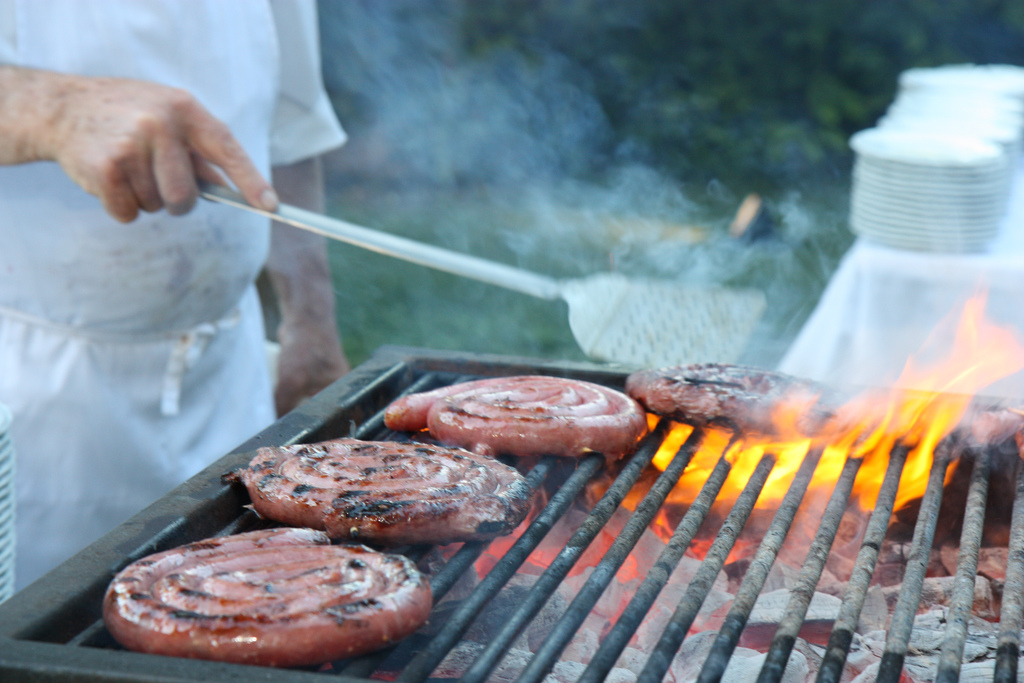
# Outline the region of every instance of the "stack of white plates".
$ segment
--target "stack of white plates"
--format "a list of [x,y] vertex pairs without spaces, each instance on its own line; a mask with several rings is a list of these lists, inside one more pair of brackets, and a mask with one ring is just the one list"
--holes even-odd
[[857,234],[891,246],[917,250],[962,252],[981,251],[998,235],[1008,206],[1012,185],[1024,145],[1024,68],[1008,66],[955,65],[930,69],[911,69],[900,74],[898,95],[876,127],[854,135],[849,142],[855,153],[851,206],[851,228]]
[[853,172],[850,223],[854,233],[891,246],[926,251],[968,252],[983,250],[997,235],[1007,207],[1008,168],[1003,150],[995,143],[971,137],[955,136],[950,133],[919,132],[907,129],[874,128],[855,134],[849,143],[856,153]]
[[11,421],[11,415],[8,409],[0,403],[0,601],[7,599],[14,591],[14,564],[15,542],[14,518],[15,510],[14,469],[15,465],[13,444],[9,432]]
[[911,128],[915,130],[937,133],[951,133],[958,136],[967,135],[996,143],[1006,152],[1008,165],[1013,166],[1020,157],[1024,135],[1024,98],[1011,90],[1003,92],[990,87],[969,88],[965,86],[937,84],[929,88],[919,86],[906,90],[901,90],[877,125],[884,128]]

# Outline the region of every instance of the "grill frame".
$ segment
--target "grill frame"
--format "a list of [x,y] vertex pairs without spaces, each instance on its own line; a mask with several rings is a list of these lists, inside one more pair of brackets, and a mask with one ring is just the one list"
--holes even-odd
[[[125,652],[111,638],[101,621],[101,598],[116,570],[145,555],[218,534],[241,532],[259,523],[242,488],[221,483],[221,474],[248,463],[254,449],[348,436],[372,438],[384,432],[383,409],[399,395],[471,379],[530,374],[575,378],[622,389],[630,369],[615,366],[385,346],[345,377],[244,443],[29,587],[0,604],[0,680],[9,675],[23,681],[161,682],[274,680],[282,682],[324,681],[324,674],[311,670],[284,670]],[[574,469],[543,458],[527,476],[532,485],[542,486],[554,470],[566,476],[542,513],[454,614],[462,623],[440,629],[405,665],[398,680],[426,680],[436,663],[459,642],[470,622],[504,586],[533,548],[601,465],[600,455],[581,459]],[[690,439],[637,507],[620,536],[604,556],[523,674],[525,681],[541,680],[605,586],[664,500],[667,479],[682,471],[696,446]],[[937,449],[930,482],[916,519],[912,550],[880,665],[878,681],[898,680],[939,514],[951,442]],[[892,505],[906,452],[898,443],[869,524],[817,680],[824,682],[839,679],[881,543],[892,520]],[[808,456],[754,558],[698,680],[716,680],[727,665],[764,578],[773,563],[820,452]],[[649,574],[645,580],[579,680],[602,681],[633,626],[621,624],[627,613],[636,612],[641,619],[702,523],[729,469],[723,457]],[[847,461],[770,648],[758,683],[780,680],[837,528],[859,463]],[[977,451],[960,543],[970,551],[960,557],[950,617],[958,625],[947,629],[936,680],[957,680],[969,612],[993,453]],[[1024,599],[1014,594],[1024,583],[1024,467],[1014,455],[1015,493],[1007,572],[994,679],[1000,681],[1016,680]],[[720,566],[735,540],[719,535],[638,680],[661,680]],[[486,680],[522,627],[531,620],[578,557],[560,554],[468,671],[469,680]],[[661,424],[642,442],[567,546],[589,542],[646,467],[663,436]],[[430,581],[436,596],[442,597],[487,545],[466,543]],[[365,683],[390,650],[349,661],[328,675],[345,683]],[[750,506],[773,463],[766,453],[764,473],[748,482]],[[740,500],[734,509],[740,528],[746,521]],[[415,651],[410,638],[394,647]],[[413,558],[427,547],[406,551]]]
[[[243,489],[221,483],[220,475],[248,463],[254,449],[348,436],[356,426],[373,426],[369,421],[381,419],[383,408],[402,392],[429,388],[416,385],[423,376],[435,376],[447,384],[468,379],[528,374],[568,377],[622,388],[627,370],[605,365],[436,350],[399,346],[382,346],[368,360],[300,406],[242,444],[43,577],[0,604],[0,678],[11,675],[22,681],[74,681],[187,683],[200,680],[237,681],[272,678],[283,683],[325,680],[324,675],[310,671],[278,669],[158,656],[104,648],[110,637],[101,625],[102,596],[115,572],[143,556],[232,530],[248,500]],[[328,680],[364,683],[368,678],[334,674]]]

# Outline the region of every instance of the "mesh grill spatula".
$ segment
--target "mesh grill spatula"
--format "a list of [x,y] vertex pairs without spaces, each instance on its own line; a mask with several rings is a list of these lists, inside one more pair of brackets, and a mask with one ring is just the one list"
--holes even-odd
[[593,359],[642,367],[657,367],[696,362],[733,362],[740,356],[766,306],[765,296],[760,290],[711,287],[688,287],[670,281],[627,277],[617,273],[601,273],[578,279],[556,279],[477,257],[451,251],[284,204],[275,212],[268,212],[249,205],[239,193],[225,187],[202,182],[200,194],[203,198],[267,216],[271,219],[385,255],[548,300],[562,299],[567,303],[570,329],[583,352]]

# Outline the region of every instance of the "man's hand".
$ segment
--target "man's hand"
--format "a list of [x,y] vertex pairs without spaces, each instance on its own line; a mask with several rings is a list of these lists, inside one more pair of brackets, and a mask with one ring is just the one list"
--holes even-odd
[[77,184],[100,199],[108,213],[123,223],[134,220],[140,210],[154,212],[164,208],[176,216],[192,209],[198,196],[196,177],[223,184],[222,170],[251,204],[269,210],[276,209],[278,200],[272,186],[264,179],[225,124],[211,115],[192,95],[184,91],[144,81],[76,76],[0,65],[0,165],[45,160],[56,161]]
[[[271,249],[267,269],[277,298],[281,319],[277,332],[280,349],[275,400],[278,415],[284,414],[349,371],[350,366],[341,346],[335,315],[335,298],[324,238],[288,225],[274,223],[272,230]],[[319,159],[310,159],[293,165],[273,168],[273,181],[285,202],[315,211],[323,211],[323,181]]]

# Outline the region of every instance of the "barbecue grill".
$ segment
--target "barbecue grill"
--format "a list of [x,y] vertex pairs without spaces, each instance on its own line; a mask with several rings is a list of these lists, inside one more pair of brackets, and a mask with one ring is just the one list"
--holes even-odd
[[[402,551],[421,562],[430,561],[436,613],[421,631],[383,651],[313,669],[281,670],[147,655],[125,651],[114,642],[101,621],[101,598],[115,571],[142,556],[210,536],[243,531],[267,524],[248,509],[245,490],[221,482],[221,475],[248,462],[254,448],[352,436],[365,439],[409,438],[385,430],[382,409],[401,394],[484,377],[529,374],[558,375],[622,388],[627,373],[614,367],[384,346],[363,365],[0,606],[0,679],[26,681],[283,681],[452,680],[437,669],[457,649],[489,605],[499,603],[513,579],[555,526],[574,510],[583,509],[569,537],[545,563],[528,590],[517,593],[457,676],[462,681],[519,680],[663,680],[721,574],[775,464],[773,453],[766,453],[743,487],[642,663],[624,669],[618,662],[701,529],[729,473],[730,463],[721,457],[652,563],[639,569],[635,589],[582,663],[560,664],[562,656],[659,512],[705,434],[695,428],[662,471],[650,465],[670,425],[658,424],[634,452],[609,475],[601,456],[591,455],[571,464],[552,458],[538,460],[527,469],[528,483],[541,492],[537,512],[464,594],[445,600],[476,567],[491,543],[466,543],[440,554],[437,548],[411,547]],[[812,450],[802,463],[736,580],[735,594],[700,667],[699,682],[723,680],[801,504],[821,452]],[[927,488],[917,507],[900,589],[891,613],[875,681],[898,681],[905,664],[943,502],[944,482],[955,451],[951,438],[938,447]],[[861,461],[849,458],[836,482],[766,648],[757,682],[783,681],[848,504]],[[827,638],[818,649],[817,681],[840,681],[893,514],[907,449],[896,445]],[[994,454],[991,447],[973,452],[956,569],[934,681],[957,681],[964,659]],[[997,644],[990,681],[1016,681],[1024,601],[1024,468],[1014,465],[1014,499]],[[581,574],[577,564],[640,482],[644,489],[599,557]],[[540,640],[512,675],[504,661],[520,644],[522,633],[543,612],[548,618]],[[572,574],[577,587],[552,615],[550,602]]]

